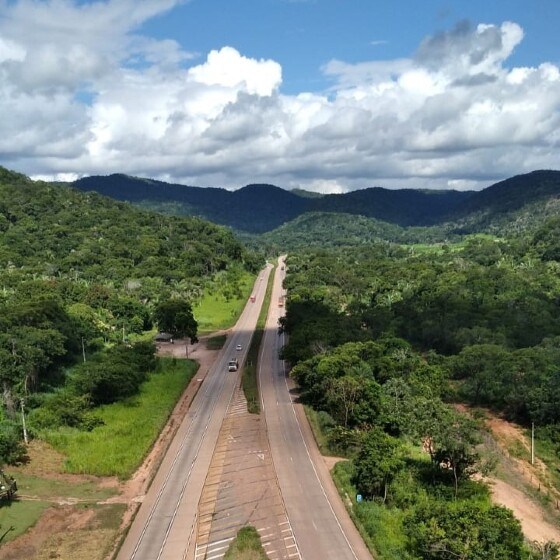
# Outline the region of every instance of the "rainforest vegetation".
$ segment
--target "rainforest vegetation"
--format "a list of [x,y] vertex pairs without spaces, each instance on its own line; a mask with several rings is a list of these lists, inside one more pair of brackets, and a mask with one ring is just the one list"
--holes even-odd
[[487,487],[473,475],[489,472],[492,462],[478,454],[482,431],[474,418],[456,409],[455,403],[488,408],[528,427],[535,421],[541,438],[547,438],[560,460],[560,328],[559,300],[560,286],[560,219],[552,218],[535,231],[514,237],[471,236],[458,245],[437,245],[421,248],[383,243],[352,247],[302,250],[289,255],[285,285],[288,291],[287,314],[280,326],[289,336],[282,355],[293,365],[291,374],[299,386],[301,401],[312,408],[332,453],[349,457],[351,461],[337,465],[338,477],[365,499],[353,508],[382,559],[514,559],[542,558],[524,543],[519,523],[510,511],[491,504]]

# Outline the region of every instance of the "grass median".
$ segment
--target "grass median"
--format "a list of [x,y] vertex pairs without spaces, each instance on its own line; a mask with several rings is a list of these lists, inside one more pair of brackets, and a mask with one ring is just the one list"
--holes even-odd
[[274,281],[274,275],[275,267],[273,267],[269,275],[266,292],[257,323],[248,352],[246,361],[242,377],[242,385],[247,403],[247,408],[250,413],[258,414],[260,411],[260,403],[257,376],[259,353],[271,299],[272,290]]

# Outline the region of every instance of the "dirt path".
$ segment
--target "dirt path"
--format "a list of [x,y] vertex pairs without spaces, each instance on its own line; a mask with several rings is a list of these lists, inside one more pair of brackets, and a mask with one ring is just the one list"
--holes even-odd
[[[485,479],[490,485],[493,501],[512,510],[521,523],[524,535],[528,540],[541,542],[552,541],[560,542],[560,516],[555,516],[544,509],[527,491],[532,487],[539,490],[545,488],[552,499],[558,499],[560,494],[552,485],[547,466],[536,457],[534,466],[527,461],[511,455],[509,451],[513,446],[519,446],[530,454],[530,443],[520,427],[497,416],[485,410],[486,418],[485,422],[499,451],[499,461],[500,469],[506,474],[500,479],[492,476]],[[512,484],[502,478],[511,479]]]
[[541,507],[520,490],[501,480],[494,478],[490,478],[486,480],[490,483],[493,501],[512,510],[521,523],[524,535],[528,540],[541,542],[552,541],[560,542],[560,528],[556,525],[552,524]]

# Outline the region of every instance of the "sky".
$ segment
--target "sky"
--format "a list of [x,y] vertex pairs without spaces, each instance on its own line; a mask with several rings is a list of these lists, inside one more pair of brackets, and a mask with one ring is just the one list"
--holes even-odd
[[92,174],[124,173],[190,185],[237,188],[253,182],[332,193],[376,186],[391,188],[480,189],[505,178],[537,169],[560,169],[560,0],[183,0],[0,0],[0,164],[38,179],[69,180]]

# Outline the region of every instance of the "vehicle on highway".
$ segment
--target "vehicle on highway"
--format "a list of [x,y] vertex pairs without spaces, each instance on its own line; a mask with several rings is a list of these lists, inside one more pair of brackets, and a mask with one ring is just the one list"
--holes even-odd
[[237,344],[236,349],[237,351],[241,351],[242,350],[242,346],[241,344]]
[[237,358],[233,358],[229,360],[228,365],[228,371],[230,372],[234,372],[238,370],[239,363],[238,362]]

